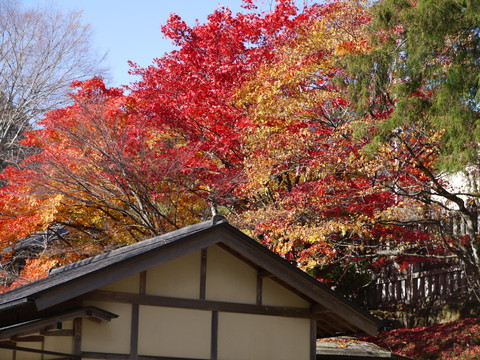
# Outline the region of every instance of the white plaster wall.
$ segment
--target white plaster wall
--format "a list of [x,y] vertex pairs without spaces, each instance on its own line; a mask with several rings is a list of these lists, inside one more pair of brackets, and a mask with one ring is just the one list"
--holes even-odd
[[310,303],[286,288],[271,279],[263,279],[262,292],[262,305],[279,306],[288,306],[293,307],[308,308],[310,307]]
[[125,278],[102,287],[100,290],[109,291],[129,293],[138,293],[139,291],[139,278],[140,278],[139,274],[135,274],[135,275]]
[[211,312],[207,311],[146,306],[140,306],[139,327],[139,336],[138,351],[139,355],[161,356],[165,356],[189,358],[210,358],[211,332]]
[[195,299],[199,299],[200,287],[200,278],[201,256],[201,252],[198,251],[160,265],[147,271],[146,284],[146,294],[153,295]]
[[225,313],[219,313],[219,321],[218,358],[224,360],[266,360],[270,359],[281,360],[310,360],[310,320],[282,317]]
[[206,300],[213,300],[239,303],[256,304],[257,271],[231,254],[217,246],[208,247],[207,261]]
[[[65,353],[69,354],[73,352],[73,338],[68,336],[44,336],[45,342],[44,348],[46,350]],[[62,324],[62,329],[69,330],[73,329],[73,321],[69,321]],[[54,359],[58,359],[58,356],[44,355],[44,360]]]
[[85,303],[85,306],[94,306],[113,313],[119,315],[119,317],[108,321],[95,322],[87,319],[82,319],[82,342],[81,347],[82,351],[114,353],[119,354],[125,354],[130,353],[131,323],[132,312],[130,304],[99,302],[90,301]]
[[[15,360],[41,360],[41,354],[25,352],[21,351],[17,351]],[[29,348],[41,350],[41,343],[39,342],[18,342],[17,341],[16,346]]]
[[[45,338],[45,350],[60,352],[68,354],[71,354],[73,350],[72,347],[73,342],[72,337],[56,336],[49,336]],[[49,355],[45,355],[44,360],[52,359],[58,359],[58,356]]]
[[5,360],[13,360],[13,351],[11,350],[4,349],[0,349],[0,359]]

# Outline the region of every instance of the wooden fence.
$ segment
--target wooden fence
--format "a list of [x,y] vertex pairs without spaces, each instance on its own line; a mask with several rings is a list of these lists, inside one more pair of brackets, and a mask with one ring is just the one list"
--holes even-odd
[[460,298],[468,298],[473,295],[468,283],[465,273],[459,266],[448,268],[419,271],[409,270],[406,274],[387,280],[379,280],[373,285],[366,289],[364,293],[355,296],[355,301],[370,309],[374,309],[387,306],[394,304],[414,304],[420,302],[425,302],[442,299]]

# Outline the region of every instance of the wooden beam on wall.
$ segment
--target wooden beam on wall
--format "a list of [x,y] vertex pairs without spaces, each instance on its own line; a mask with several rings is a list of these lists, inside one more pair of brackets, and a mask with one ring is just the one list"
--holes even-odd
[[113,302],[165,307],[182,308],[200,310],[253,314],[305,318],[313,318],[314,316],[309,309],[293,307],[269,306],[250,304],[232,303],[228,302],[168,297],[149,295],[144,295],[97,290],[90,293],[83,298],[87,300]]
[[263,301],[263,278],[262,273],[263,272],[259,271],[257,273],[257,277],[256,296],[256,304],[260,306],[262,305]]
[[218,320],[219,316],[218,311],[212,311],[211,333],[211,355],[210,360],[217,360],[218,352]]
[[148,272],[144,271],[140,273],[139,294],[146,294],[147,275],[147,273]]
[[311,318],[310,323],[310,360],[316,360],[316,349],[317,331],[317,320]]
[[39,333],[44,336],[74,336],[74,331],[70,329],[52,330],[45,330],[47,329],[39,331],[41,332]]
[[44,341],[44,337],[40,335],[33,335],[29,336],[12,336],[11,339],[14,342],[42,342]]
[[73,320],[73,330],[72,349],[74,354],[78,356],[81,354],[81,350],[82,330],[82,320],[81,318],[77,318]]
[[[130,351],[130,360],[138,360],[138,350],[139,328],[139,304],[132,304],[131,319],[131,328]],[[147,275],[147,271],[140,272],[139,293],[141,295],[145,295],[146,291]]]
[[206,287],[207,267],[207,260],[208,252],[207,248],[203,248],[201,251],[201,256],[200,277],[200,284],[199,299],[204,300],[205,300],[206,296]]
[[138,358],[138,346],[139,324],[139,305],[137,304],[132,304],[131,327],[130,351],[130,359],[133,360],[137,360]]

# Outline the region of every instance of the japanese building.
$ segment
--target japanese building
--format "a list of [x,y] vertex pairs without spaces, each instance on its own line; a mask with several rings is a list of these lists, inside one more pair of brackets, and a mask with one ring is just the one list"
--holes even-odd
[[78,359],[201,360],[241,360],[246,359],[311,360],[317,357],[316,338],[363,332],[375,334],[381,324],[378,320],[269,250],[234,227],[223,216],[215,216],[209,221],[194,225],[53,270],[46,278],[0,295],[0,359],[5,360]]

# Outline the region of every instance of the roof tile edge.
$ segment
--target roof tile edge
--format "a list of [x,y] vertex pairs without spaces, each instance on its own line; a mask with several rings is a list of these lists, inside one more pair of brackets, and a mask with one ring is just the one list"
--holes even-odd
[[225,223],[229,223],[227,218],[225,216],[221,215],[214,215],[211,220],[213,226],[214,225]]

